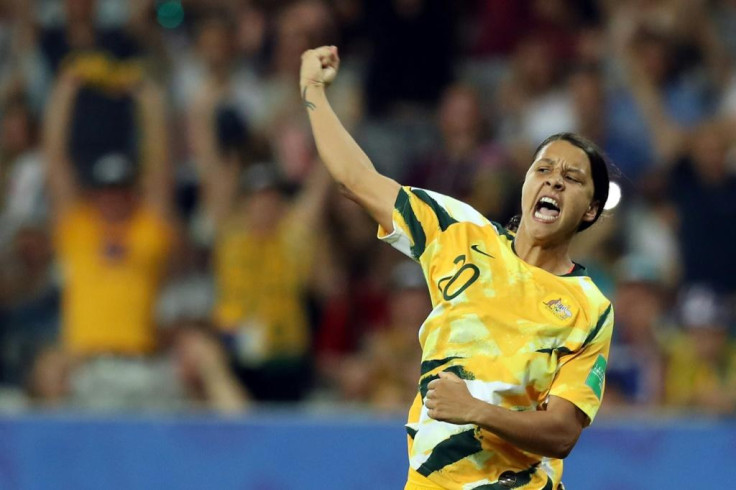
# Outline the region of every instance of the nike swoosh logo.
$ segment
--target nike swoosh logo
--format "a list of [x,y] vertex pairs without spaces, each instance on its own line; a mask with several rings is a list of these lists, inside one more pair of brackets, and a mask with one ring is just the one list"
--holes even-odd
[[472,245],[470,248],[476,252],[477,252],[490,258],[495,258],[495,257],[483,251],[478,248],[478,245]]

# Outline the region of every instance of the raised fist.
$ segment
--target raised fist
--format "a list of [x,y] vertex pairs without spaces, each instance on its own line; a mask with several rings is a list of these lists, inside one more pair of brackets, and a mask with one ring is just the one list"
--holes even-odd
[[339,66],[339,58],[336,46],[323,46],[318,48],[305,51],[302,55],[301,61],[300,80],[300,87],[303,92],[308,85],[322,85],[327,86],[335,79]]

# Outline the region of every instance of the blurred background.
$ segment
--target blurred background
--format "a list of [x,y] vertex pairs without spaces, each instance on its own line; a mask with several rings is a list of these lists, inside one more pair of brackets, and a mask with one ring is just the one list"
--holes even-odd
[[402,488],[406,465],[402,420],[416,392],[420,355],[416,332],[431,308],[420,268],[375,239],[375,225],[355,204],[340,196],[319,163],[297,86],[301,52],[326,43],[339,46],[343,67],[329,94],[336,111],[380,171],[403,183],[455,196],[502,224],[518,212],[521,184],[536,145],[553,132],[575,131],[597,142],[611,158],[616,189],[600,222],[579,236],[573,253],[616,307],[616,323],[602,412],[570,458],[565,480],[571,488],[691,488],[693,472],[707,464],[720,470],[697,473],[698,484],[721,488],[736,449],[736,322],[736,0],[1,0],[0,7],[0,440],[1,488]]

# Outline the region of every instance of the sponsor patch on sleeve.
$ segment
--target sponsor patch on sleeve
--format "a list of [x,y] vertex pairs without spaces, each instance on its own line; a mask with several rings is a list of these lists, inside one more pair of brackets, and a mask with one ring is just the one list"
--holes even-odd
[[594,364],[586,380],[586,385],[591,388],[600,401],[602,392],[607,362],[603,355],[599,355]]

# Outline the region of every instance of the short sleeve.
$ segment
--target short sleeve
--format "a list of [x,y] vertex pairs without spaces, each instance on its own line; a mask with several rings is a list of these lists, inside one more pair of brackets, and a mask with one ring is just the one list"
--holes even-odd
[[380,226],[378,230],[378,238],[388,243],[404,254],[415,260],[419,260],[427,248],[437,240],[441,234],[453,225],[459,222],[471,222],[481,226],[489,226],[490,222],[481,214],[470,206],[447,196],[434,192],[412,187],[402,187],[398,194],[394,207],[392,218],[394,230],[390,233]]
[[614,315],[610,304],[600,316],[596,324],[591,331],[580,350],[561,360],[561,365],[553,382],[550,394],[567,400],[574,404],[588,416],[589,422],[593,421],[600,406],[604,390],[606,369],[610,347]]

